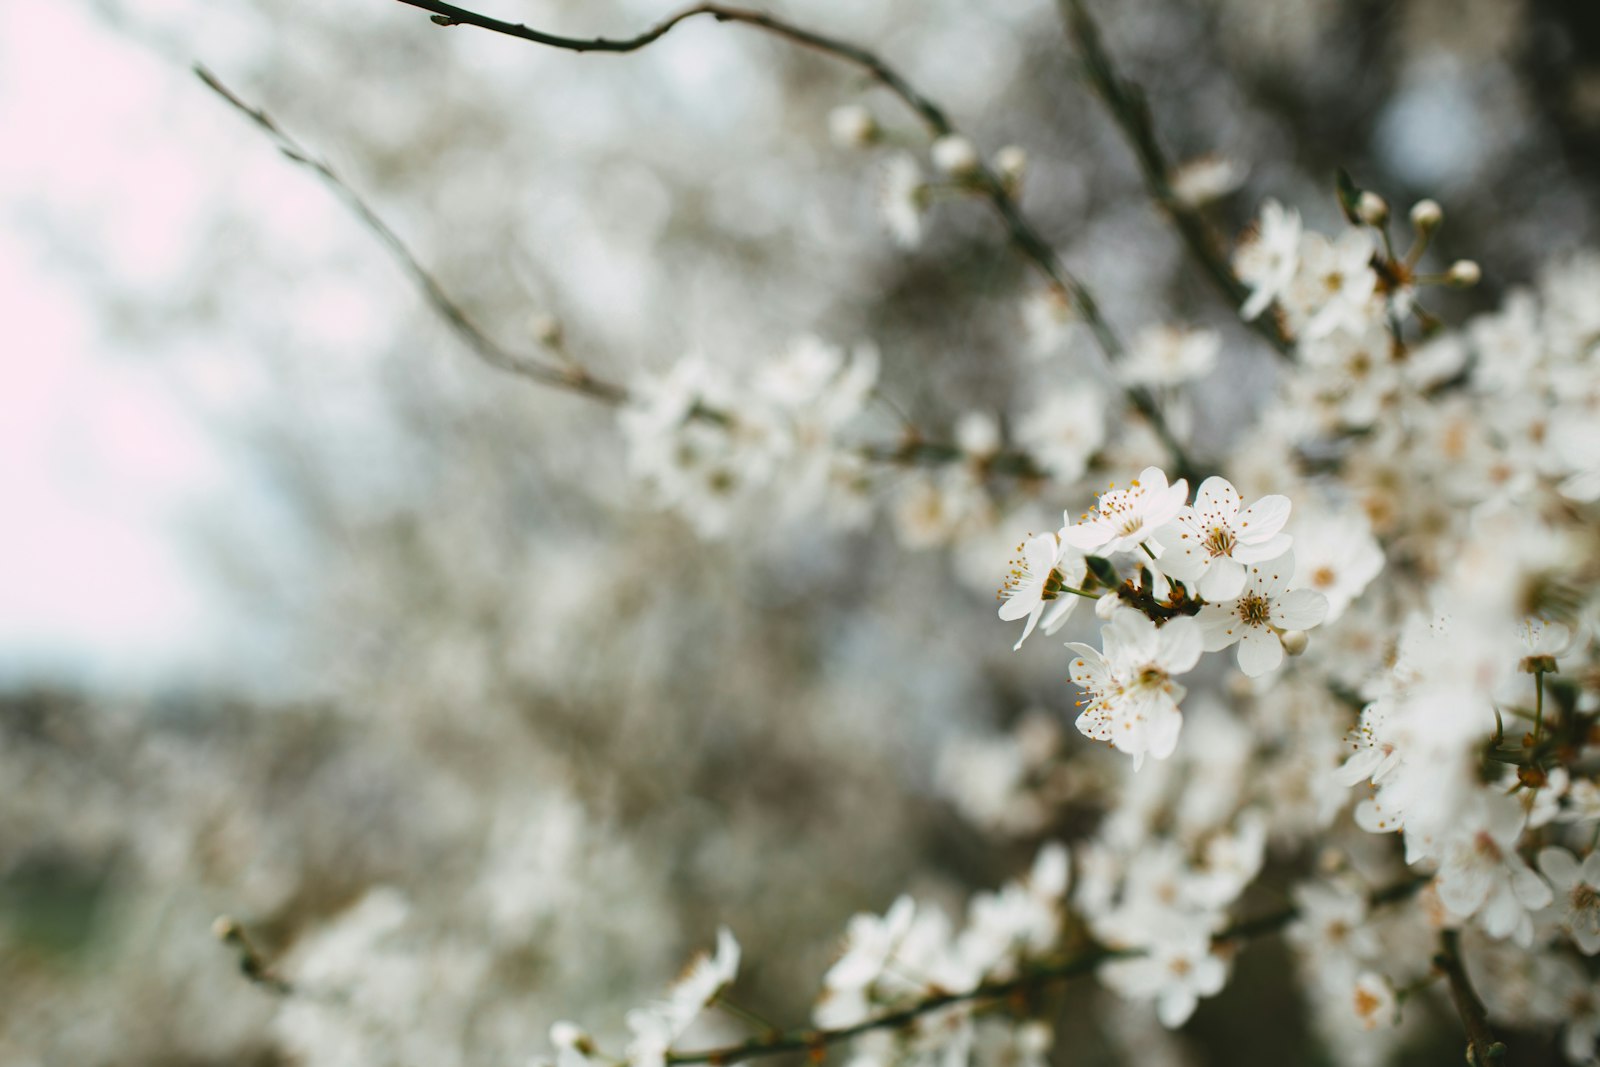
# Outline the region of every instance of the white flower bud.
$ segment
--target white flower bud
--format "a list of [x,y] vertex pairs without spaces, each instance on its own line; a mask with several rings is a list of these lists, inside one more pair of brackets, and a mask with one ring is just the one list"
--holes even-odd
[[1430,233],[1442,223],[1442,209],[1438,203],[1431,199],[1423,199],[1412,206],[1410,213],[1410,220],[1413,226],[1418,232],[1423,234]]
[[1381,226],[1389,219],[1389,207],[1386,201],[1376,193],[1369,191],[1364,191],[1360,194],[1357,204],[1357,214],[1367,225]]
[[995,418],[986,412],[970,411],[959,416],[955,429],[956,443],[966,455],[979,459],[987,458],[998,451],[1001,443],[1000,428]]
[[1285,652],[1291,656],[1297,656],[1303,653],[1308,646],[1309,638],[1305,631],[1299,630],[1286,630],[1280,634],[1280,642]]
[[1023,178],[1028,160],[1026,150],[1019,146],[1011,145],[999,149],[994,158],[994,167],[1002,181],[1009,186],[1019,185]]
[[535,313],[528,320],[528,331],[541,346],[557,350],[562,346],[564,335],[562,324],[555,316],[544,313]]
[[931,151],[932,160],[936,168],[944,173],[953,177],[963,177],[972,174],[979,167],[979,156],[971,142],[965,138],[957,135],[947,135],[934,142]]
[[845,105],[832,109],[828,118],[830,137],[837,146],[845,148],[860,148],[871,144],[877,140],[880,131],[875,119],[867,109],[858,105]]
[[1477,263],[1471,260],[1458,260],[1450,266],[1446,274],[1446,282],[1454,287],[1467,288],[1476,285],[1481,279],[1481,269]]
[[1104,594],[1096,600],[1094,609],[1097,617],[1103,621],[1108,621],[1113,615],[1122,602],[1120,596],[1114,592]]

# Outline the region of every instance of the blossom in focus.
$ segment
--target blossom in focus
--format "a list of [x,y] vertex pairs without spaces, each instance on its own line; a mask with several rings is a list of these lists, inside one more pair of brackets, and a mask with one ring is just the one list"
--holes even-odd
[[1258,677],[1277,668],[1285,655],[1278,634],[1286,630],[1307,630],[1319,624],[1327,616],[1328,604],[1322,594],[1306,589],[1289,589],[1295,565],[1293,553],[1289,552],[1271,562],[1251,565],[1246,582],[1237,600],[1225,604],[1207,603],[1198,616],[1206,651],[1219,651],[1239,643],[1238,662],[1240,670],[1250,677]]
[[1077,655],[1071,665],[1071,679],[1087,692],[1075,725],[1086,737],[1104,741],[1134,757],[1135,767],[1141,766],[1146,754],[1164,760],[1174,749],[1183,720],[1177,706],[1186,691],[1172,677],[1192,670],[1203,652],[1199,624],[1188,618],[1176,618],[1160,627],[1132,608],[1118,610],[1102,631],[1103,653],[1084,643],[1069,644]]
[[1110,554],[1119,551],[1135,549],[1158,529],[1173,519],[1184,505],[1187,495],[1187,482],[1184,478],[1169,486],[1164,471],[1154,466],[1144,469],[1128,488],[1119,490],[1113,486],[1100,496],[1095,507],[1076,524],[1070,523],[1059,532],[1063,542],[1084,553]]
[[1172,522],[1155,533],[1154,540],[1164,548],[1159,565],[1169,576],[1187,582],[1195,582],[1198,593],[1208,601],[1224,601],[1239,596],[1246,582],[1246,565],[1275,560],[1291,547],[1291,538],[1282,532],[1291,511],[1288,497],[1269,494],[1241,511],[1241,497],[1229,481],[1215,476],[1206,479],[1199,487],[1194,505],[1182,508]]
[[1056,534],[1035,535],[1019,546],[1019,556],[1000,591],[999,617],[1007,622],[1026,618],[1025,628],[1013,649],[1018,649],[1043,619],[1046,633],[1053,633],[1065,622],[1081,598],[1064,587],[1080,587],[1087,569],[1084,558],[1070,549],[1063,549]]

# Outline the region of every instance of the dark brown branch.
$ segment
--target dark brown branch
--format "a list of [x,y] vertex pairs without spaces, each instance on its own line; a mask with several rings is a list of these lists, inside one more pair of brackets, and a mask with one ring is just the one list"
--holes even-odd
[[1472,985],[1461,958],[1459,946],[1459,931],[1446,929],[1440,933],[1440,950],[1434,959],[1434,965],[1447,979],[1452,1000],[1462,1020],[1468,1041],[1466,1056],[1467,1062],[1475,1067],[1486,1067],[1505,1063],[1506,1046],[1496,1039],[1488,1023],[1487,1010]]
[[[906,104],[934,137],[956,135],[957,129],[944,112],[876,54],[851,43],[807,30],[759,11],[720,4],[699,4],[676,13],[643,33],[629,38],[574,38],[545,33],[521,24],[502,21],[438,0],[398,0],[402,3],[433,13],[434,21],[444,25],[467,25],[551,47],[577,52],[629,53],[656,42],[681,23],[699,16],[751,26],[790,42],[836,57],[863,70]],[[1113,365],[1122,359],[1125,347],[1103,316],[1087,286],[1062,264],[1050,245],[1029,222],[1005,185],[982,160],[966,180],[991,203],[1017,249],[1057,290],[1066,294],[1078,316],[1087,324],[1106,360]],[[1128,403],[1148,421],[1166,448],[1180,476],[1196,479],[1200,473],[1168,425],[1152,393],[1140,386],[1123,387]]]
[[[1170,219],[1189,252],[1235,313],[1247,301],[1249,291],[1232,269],[1213,232],[1196,207],[1179,197],[1171,186],[1171,168],[1157,140],[1147,102],[1139,86],[1118,76],[1084,0],[1058,0],[1064,21],[1079,56],[1083,75],[1105,106],[1136,157],[1148,194]],[[1282,358],[1293,359],[1294,341],[1283,331],[1272,308],[1249,323]]]

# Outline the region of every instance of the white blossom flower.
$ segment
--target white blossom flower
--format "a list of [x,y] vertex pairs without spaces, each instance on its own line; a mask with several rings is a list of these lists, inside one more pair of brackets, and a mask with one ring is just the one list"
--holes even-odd
[[879,205],[882,216],[894,240],[904,248],[914,248],[922,242],[922,216],[927,206],[928,195],[926,182],[916,159],[908,153],[900,152],[891,156],[885,163],[880,177],[879,194]]
[[1080,587],[1086,573],[1086,562],[1080,554],[1061,545],[1055,533],[1035,535],[1018,547],[1020,554],[999,593],[1002,600],[998,616],[1006,622],[1026,618],[1025,629],[1013,649],[1019,649],[1038,623],[1043,620],[1046,634],[1055,632],[1067,619],[1082,598],[1064,587]]
[[1016,433],[1016,442],[1057,479],[1068,483],[1085,473],[1091,458],[1105,442],[1105,397],[1092,387],[1081,385],[1069,390],[1052,391],[1018,421]]
[[1524,947],[1532,942],[1533,926],[1529,912],[1545,907],[1553,900],[1550,887],[1520,859],[1515,847],[1525,822],[1525,814],[1515,799],[1493,794],[1480,796],[1476,809],[1459,813],[1458,824],[1442,849],[1442,859],[1436,883],[1440,902],[1460,919],[1475,916],[1487,934],[1497,938],[1509,937]]
[[1580,864],[1570,851],[1557,847],[1548,847],[1540,851],[1537,858],[1539,869],[1550,882],[1562,925],[1582,953],[1592,956],[1600,952],[1600,851],[1592,851]]
[[1399,1013],[1397,997],[1391,983],[1383,976],[1367,970],[1356,976],[1353,983],[1349,1002],[1350,1008],[1358,1024],[1363,1030],[1372,1030],[1394,1026],[1398,1022]]
[[1361,594],[1384,567],[1384,554],[1372,534],[1370,522],[1362,512],[1353,508],[1325,515],[1305,516],[1297,522],[1299,531],[1294,544],[1296,567],[1290,583],[1292,588],[1307,588],[1323,594],[1329,607],[1324,622],[1330,624],[1340,617],[1353,600]]
[[740,946],[729,930],[719,927],[715,954],[698,956],[678,980],[670,986],[665,1000],[628,1012],[626,1022],[632,1036],[626,1050],[629,1067],[663,1067],[672,1044],[736,976],[740,958]]
[[1289,552],[1272,562],[1250,565],[1246,582],[1237,600],[1224,604],[1209,603],[1202,607],[1198,618],[1206,651],[1219,651],[1239,642],[1238,666],[1248,677],[1258,677],[1277,668],[1285,655],[1278,635],[1282,630],[1307,630],[1319,624],[1327,615],[1327,599],[1314,590],[1289,588],[1295,565],[1293,553]]
[[1118,367],[1119,378],[1128,383],[1166,386],[1203,377],[1214,369],[1221,344],[1221,336],[1212,330],[1187,330],[1165,326],[1156,326],[1143,329],[1136,335],[1125,359]]
[[1078,654],[1071,664],[1071,679],[1087,692],[1075,725],[1089,738],[1108,742],[1133,757],[1137,769],[1147,753],[1159,760],[1171,755],[1183,722],[1178,706],[1186,690],[1171,679],[1192,669],[1201,656],[1201,634],[1195,621],[1187,618],[1174,618],[1158,629],[1153,622],[1133,609],[1118,610],[1101,632],[1105,653],[1079,642],[1068,645]]
[[1163,547],[1159,566],[1167,575],[1185,582],[1195,582],[1200,597],[1219,603],[1239,596],[1247,579],[1246,565],[1272,561],[1288,552],[1292,542],[1282,531],[1292,508],[1287,497],[1269,494],[1241,511],[1241,498],[1230,482],[1214,475],[1200,484],[1194,505],[1182,508],[1171,523],[1158,530],[1152,538]]
[[1114,485],[1099,497],[1096,506],[1073,525],[1068,514],[1063,517],[1069,523],[1059,532],[1063,542],[1082,552],[1107,554],[1136,548],[1158,529],[1172,520],[1183,506],[1187,496],[1187,482],[1184,478],[1169,487],[1164,471],[1156,467],[1146,467],[1127,489],[1116,489]]
[[1303,328],[1305,338],[1322,338],[1340,329],[1358,333],[1382,311],[1374,303],[1377,279],[1371,264],[1373,249],[1372,240],[1364,230],[1348,229],[1337,240],[1330,242],[1319,235],[1306,235],[1300,246],[1301,263],[1294,286],[1287,299],[1294,308],[1310,315]]
[[1123,996],[1139,1000],[1155,1000],[1158,1020],[1169,1029],[1176,1029],[1190,1018],[1198,1004],[1198,998],[1219,993],[1227,979],[1227,965],[1212,949],[1210,936],[1201,934],[1157,942],[1148,948],[1142,957],[1104,963],[1099,972],[1102,981]]
[[1255,320],[1280,294],[1285,292],[1293,281],[1298,267],[1302,228],[1298,212],[1270,199],[1263,204],[1259,226],[1256,232],[1236,253],[1233,264],[1240,279],[1251,288],[1251,294],[1239,311],[1245,321]]
[[870,111],[859,105],[841,105],[829,112],[828,125],[830,136],[835,144],[844,148],[859,148],[871,144],[877,137],[879,132],[877,123]]
[[1169,176],[1168,181],[1175,197],[1182,203],[1192,207],[1200,207],[1218,200],[1240,188],[1249,172],[1248,166],[1227,157],[1218,155],[1206,155],[1183,162]]

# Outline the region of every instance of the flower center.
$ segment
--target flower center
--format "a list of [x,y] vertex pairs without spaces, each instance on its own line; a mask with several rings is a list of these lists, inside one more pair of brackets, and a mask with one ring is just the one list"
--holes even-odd
[[1571,906],[1574,913],[1593,919],[1600,916],[1600,893],[1600,889],[1585,883],[1580,883],[1571,890]]
[[1240,598],[1237,609],[1240,618],[1246,625],[1255,626],[1263,626],[1269,624],[1271,615],[1270,603],[1266,598],[1256,594],[1248,594]]
[[1212,528],[1205,540],[1205,546],[1213,557],[1230,556],[1237,540],[1229,527],[1219,525]]

